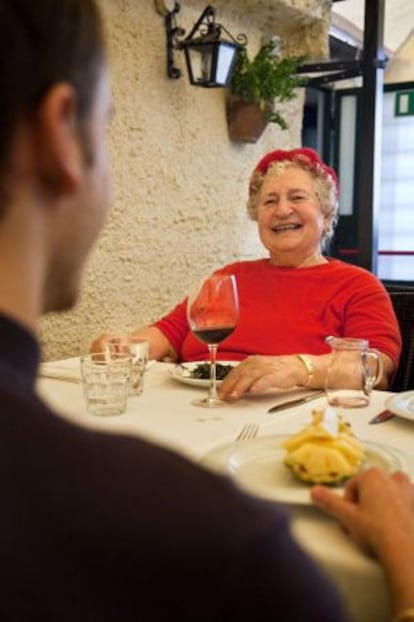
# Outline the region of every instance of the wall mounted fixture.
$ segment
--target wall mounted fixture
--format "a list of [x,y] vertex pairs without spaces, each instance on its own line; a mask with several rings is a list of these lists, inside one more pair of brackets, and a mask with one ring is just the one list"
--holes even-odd
[[[156,9],[164,17],[166,34],[167,68],[168,78],[177,79],[181,76],[181,70],[174,65],[174,50],[184,51],[189,79],[191,85],[210,88],[215,87],[226,87],[229,83],[234,65],[239,49],[247,44],[247,36],[240,34],[235,38],[220,24],[215,22],[215,9],[210,5],[206,7],[188,34],[176,23],[176,16],[180,9],[180,3],[170,0],[155,0]],[[226,38],[222,37],[222,33],[226,34]]]

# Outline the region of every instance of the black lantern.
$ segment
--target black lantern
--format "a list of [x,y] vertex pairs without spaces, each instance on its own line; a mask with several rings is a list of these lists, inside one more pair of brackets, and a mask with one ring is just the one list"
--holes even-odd
[[[165,18],[167,45],[167,75],[175,80],[181,76],[181,71],[174,66],[173,49],[184,50],[189,79],[192,85],[208,88],[215,87],[226,87],[230,80],[239,49],[248,42],[244,35],[238,35],[237,40],[221,25],[215,22],[215,10],[212,6],[208,5],[185,38],[185,31],[176,24],[175,16],[180,10],[179,2],[175,2],[173,7],[170,11],[165,4],[162,13]],[[156,2],[157,10],[159,10],[159,2]],[[226,38],[222,37],[222,33],[227,34]]]

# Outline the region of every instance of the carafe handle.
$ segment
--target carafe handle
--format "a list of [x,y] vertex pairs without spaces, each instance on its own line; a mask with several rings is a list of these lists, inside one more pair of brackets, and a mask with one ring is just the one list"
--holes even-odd
[[[361,356],[364,372],[364,393],[368,396],[371,392],[380,379],[382,374],[382,361],[378,353],[375,350],[367,349],[361,352]],[[373,367],[370,366],[368,359],[375,361]]]

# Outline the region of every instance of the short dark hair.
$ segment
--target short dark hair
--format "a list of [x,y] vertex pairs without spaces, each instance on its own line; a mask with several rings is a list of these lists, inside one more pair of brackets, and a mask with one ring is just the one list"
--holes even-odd
[[0,0],[0,178],[4,175],[7,169],[11,139],[19,120],[32,114],[48,90],[57,82],[66,81],[73,85],[77,95],[78,119],[80,123],[87,117],[94,95],[94,89],[104,57],[104,41],[100,16],[94,0]]

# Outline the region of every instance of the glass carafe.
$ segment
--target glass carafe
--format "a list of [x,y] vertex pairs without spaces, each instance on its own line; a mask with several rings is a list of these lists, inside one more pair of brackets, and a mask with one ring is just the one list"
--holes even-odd
[[381,360],[377,352],[369,348],[369,340],[352,338],[342,338],[330,336],[325,339],[332,349],[331,361],[328,367],[325,383],[325,392],[329,404],[335,407],[355,408],[368,406],[370,400],[370,395],[381,373]]

